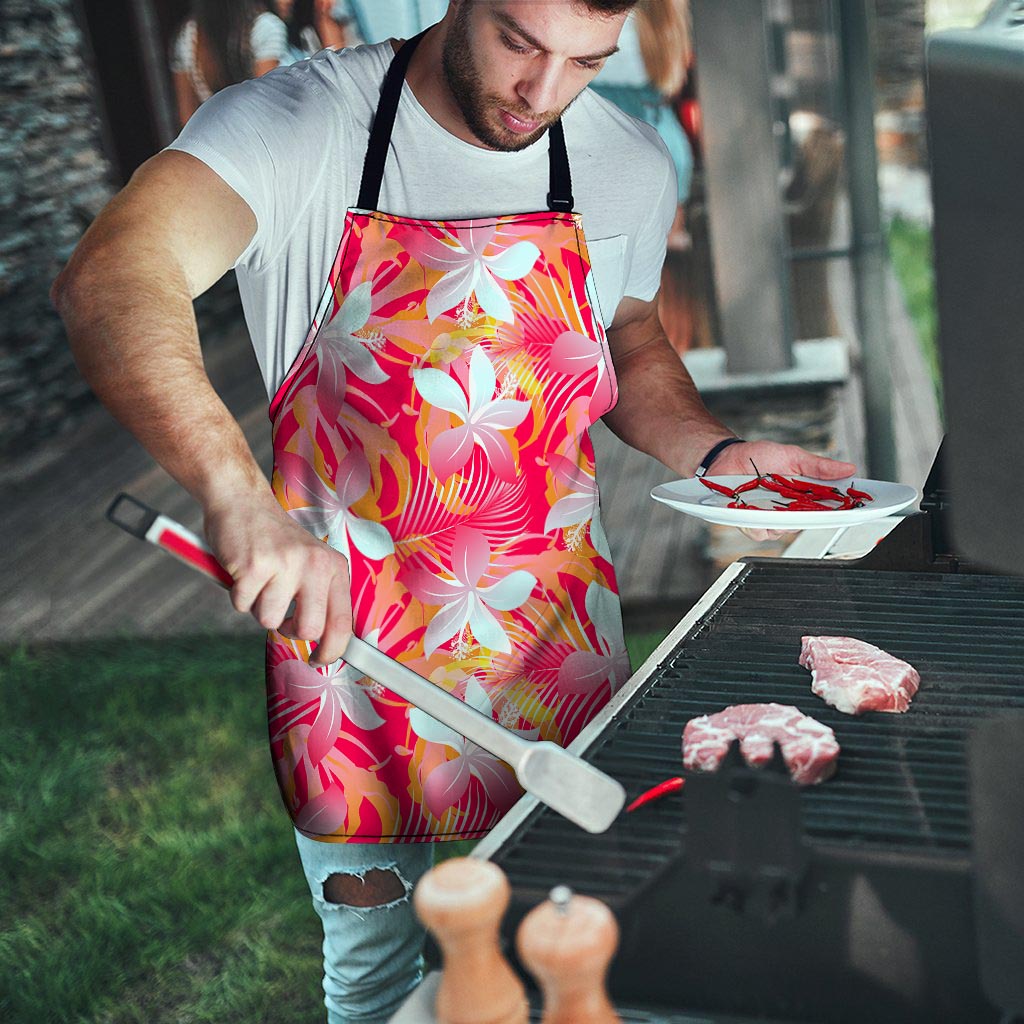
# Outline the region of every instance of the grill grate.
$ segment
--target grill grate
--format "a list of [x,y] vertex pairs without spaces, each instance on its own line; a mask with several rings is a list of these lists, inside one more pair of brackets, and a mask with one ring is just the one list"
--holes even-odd
[[[1024,580],[981,575],[885,572],[774,561],[749,564],[692,633],[681,641],[586,752],[587,759],[622,782],[631,797],[680,769],[682,728],[688,719],[737,703],[773,701],[793,705],[834,729],[842,748],[836,777],[801,792],[804,829],[812,844],[965,859],[971,845],[964,741],[973,722],[1003,710],[1024,708]],[[612,902],[643,884],[672,856],[685,823],[685,794],[675,794],[618,820],[604,836],[585,836],[554,813],[537,811],[494,856],[515,885],[539,892],[561,883]],[[797,664],[802,634],[855,636],[913,664],[922,676],[921,688],[906,715],[872,714],[856,718],[838,713],[810,692],[808,672]]]

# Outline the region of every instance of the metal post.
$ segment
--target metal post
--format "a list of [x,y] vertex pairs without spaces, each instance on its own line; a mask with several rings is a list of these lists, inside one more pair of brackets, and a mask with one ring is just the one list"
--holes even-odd
[[158,20],[151,0],[133,0],[131,10],[139,43],[139,48],[153,116],[154,127],[160,146],[167,146],[179,132],[178,113],[167,69],[167,58],[161,39]]
[[703,128],[702,135],[712,263],[727,367],[731,373],[766,372],[791,368],[792,320],[786,234],[783,216],[772,95],[772,65],[765,0],[694,0],[692,6]]
[[878,177],[874,117],[874,67],[871,38],[873,4],[865,0],[837,0],[841,72],[846,109],[847,159],[853,256],[852,265],[858,330],[863,360],[868,471],[875,478],[897,480],[898,468],[892,406],[890,341],[887,327],[886,282],[887,249],[878,199]]

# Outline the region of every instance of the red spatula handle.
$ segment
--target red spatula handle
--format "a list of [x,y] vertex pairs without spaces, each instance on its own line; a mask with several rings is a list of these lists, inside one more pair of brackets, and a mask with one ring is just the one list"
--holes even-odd
[[201,538],[175,521],[151,508],[132,496],[122,493],[116,498],[107,511],[107,518],[133,535],[156,545],[190,566],[197,569],[224,587],[229,589],[233,584],[233,579],[218,561],[209,547]]

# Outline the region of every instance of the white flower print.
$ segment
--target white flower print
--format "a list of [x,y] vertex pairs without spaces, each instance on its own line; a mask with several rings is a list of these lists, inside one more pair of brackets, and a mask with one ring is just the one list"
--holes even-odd
[[287,477],[287,488],[311,504],[306,507],[289,509],[289,515],[317,536],[327,535],[329,545],[349,558],[351,545],[368,558],[378,560],[394,553],[394,545],[391,535],[383,524],[361,518],[350,511],[350,506],[360,500],[370,489],[371,471],[362,449],[352,448],[339,464],[333,488],[320,477],[309,461],[290,453],[279,453],[278,464],[283,472],[293,466]]
[[607,680],[613,693],[625,682],[629,674],[629,661],[623,634],[619,597],[614,592],[593,581],[588,587],[585,599],[586,612],[597,634],[597,650],[577,651],[567,657],[559,669],[557,686],[561,693],[591,693]]
[[494,397],[497,380],[493,366],[482,347],[476,346],[470,358],[468,397],[456,380],[447,373],[434,369],[413,370],[415,387],[426,401],[459,417],[464,424],[442,432],[432,442],[429,454],[430,464],[441,480],[446,480],[465,465],[477,444],[482,448],[492,469],[499,478],[508,482],[514,481],[516,474],[515,462],[508,442],[501,432],[519,426],[530,412],[532,403]]
[[468,624],[477,642],[488,650],[511,653],[511,643],[503,627],[491,610],[507,611],[522,606],[537,583],[536,577],[524,570],[514,570],[496,583],[481,586],[481,581],[490,568],[491,550],[484,534],[471,528],[460,526],[455,531],[452,554],[454,580],[439,577],[425,570],[413,570],[406,575],[403,581],[408,590],[425,605],[441,606],[429,623],[424,638],[424,653],[428,657],[444,643],[457,636]]
[[591,519],[596,511],[598,498],[598,489],[595,477],[588,474],[584,468],[566,457],[559,455],[549,457],[548,465],[555,480],[562,487],[568,489],[569,493],[555,502],[552,506],[546,519],[544,528],[546,533],[557,528],[565,528],[583,523]]
[[433,322],[445,311],[466,303],[473,295],[485,314],[495,320],[512,323],[515,319],[512,307],[499,279],[506,281],[521,279],[530,272],[540,255],[540,249],[532,242],[521,241],[491,255],[484,254],[494,237],[496,226],[493,221],[457,228],[451,244],[425,234],[408,244],[412,255],[422,264],[446,272],[431,289],[426,304],[428,319]]
[[[472,777],[476,777],[483,786],[488,798],[505,811],[519,797],[521,791],[513,773],[505,763],[417,708],[411,708],[409,715],[410,726],[417,736],[430,742],[442,744],[456,751],[456,756],[433,769],[424,782],[424,799],[431,813],[439,818],[464,795]],[[465,703],[488,717],[493,719],[493,706],[486,692],[475,677],[469,677],[466,688]],[[537,740],[539,729],[509,730],[528,740]]]
[[[380,717],[374,708],[369,690],[361,684],[363,674],[339,660],[324,668],[311,667],[305,661],[292,659],[279,663],[274,671],[275,679],[290,699],[300,704],[319,698],[319,709],[306,739],[307,753],[313,765],[319,764],[332,748],[346,720],[358,730],[371,731],[384,724],[384,719]],[[376,648],[378,639],[376,632],[367,636],[367,642]],[[291,723],[272,723],[280,726],[278,733],[286,732]]]
[[388,380],[389,376],[379,365],[368,347],[373,344],[357,336],[356,332],[363,330],[368,324],[372,309],[372,283],[368,281],[355,287],[345,296],[337,313],[320,334],[319,345],[321,368],[321,378],[333,376],[333,380],[324,380],[324,386],[332,388],[338,395],[345,392],[344,369],[348,368],[354,375],[369,384],[379,384]]

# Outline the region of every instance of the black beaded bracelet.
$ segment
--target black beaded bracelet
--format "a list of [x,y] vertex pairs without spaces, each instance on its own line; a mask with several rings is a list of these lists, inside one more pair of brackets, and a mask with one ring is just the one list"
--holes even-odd
[[696,478],[704,477],[707,473],[715,459],[727,448],[732,445],[739,443],[744,443],[744,439],[737,437],[730,437],[719,442],[710,449],[700,463],[695,473]]

